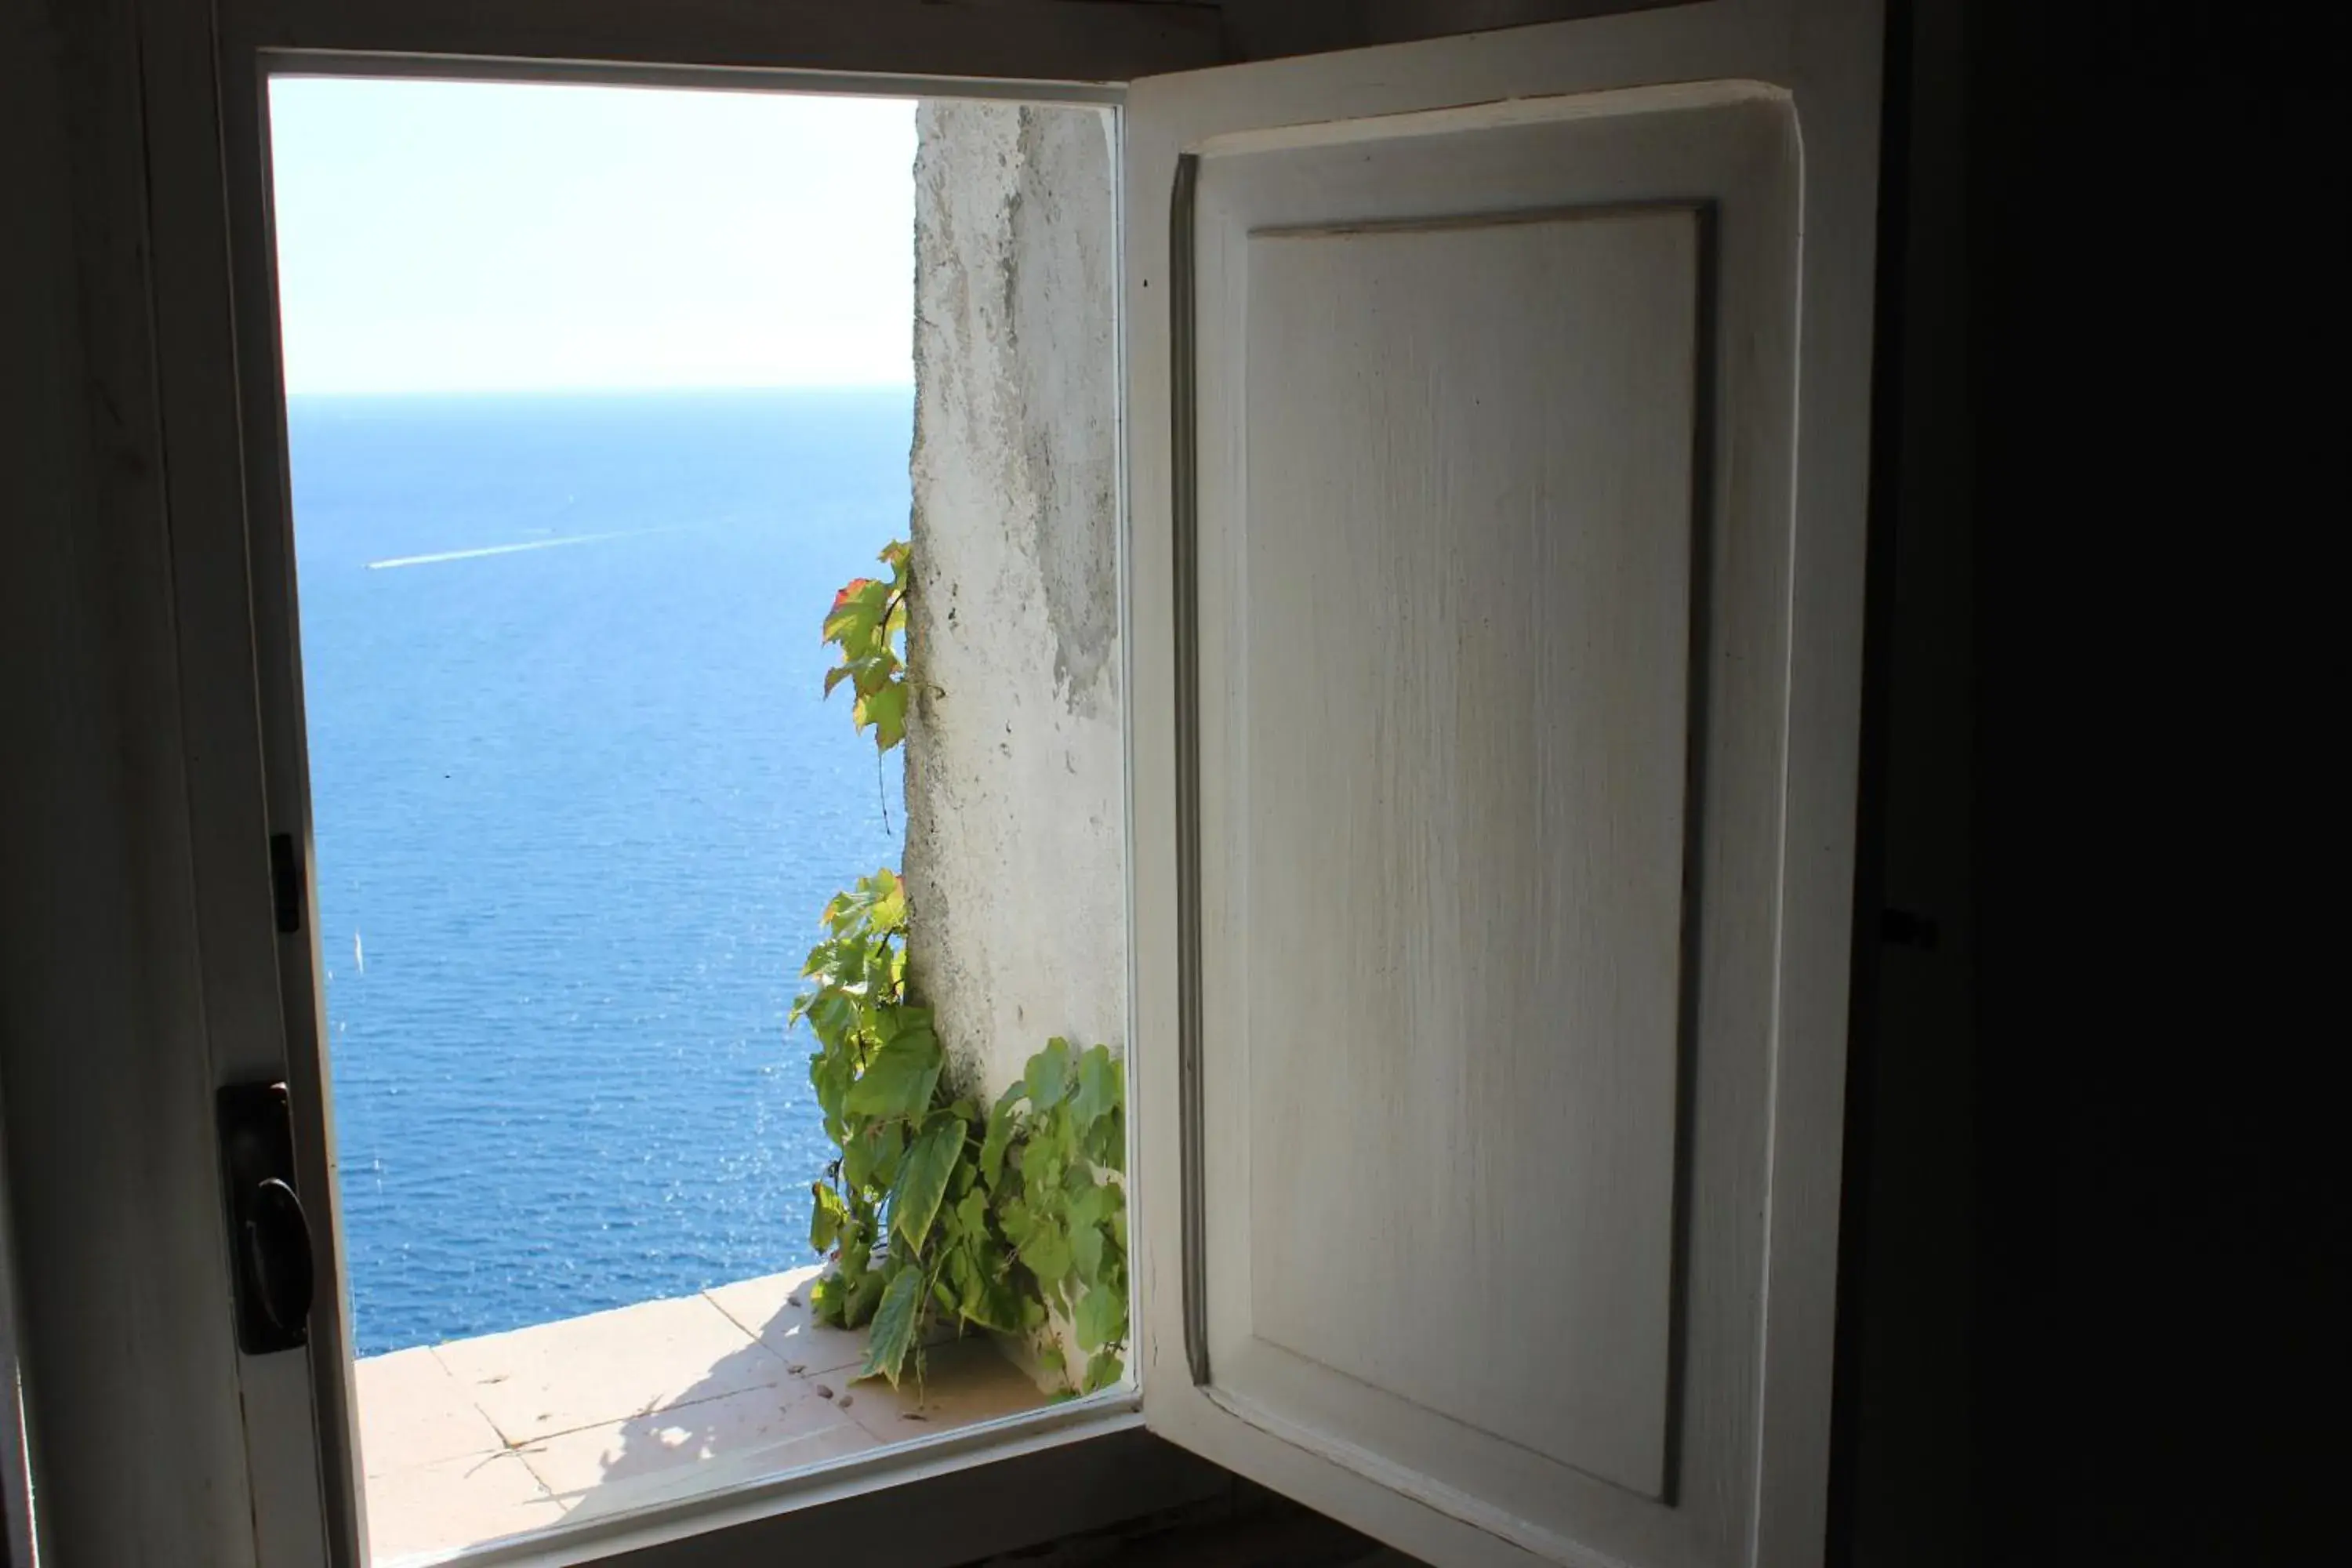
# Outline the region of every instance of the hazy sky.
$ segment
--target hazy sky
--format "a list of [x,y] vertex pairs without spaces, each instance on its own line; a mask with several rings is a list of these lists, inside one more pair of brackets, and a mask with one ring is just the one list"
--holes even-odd
[[288,384],[292,393],[749,385],[904,384],[911,380],[913,104],[908,101],[619,89],[315,79],[278,79],[271,88],[275,204]]

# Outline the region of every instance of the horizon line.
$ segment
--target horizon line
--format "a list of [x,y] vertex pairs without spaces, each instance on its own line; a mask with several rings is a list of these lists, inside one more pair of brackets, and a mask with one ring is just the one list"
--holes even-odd
[[895,382],[848,382],[744,383],[603,384],[361,388],[287,388],[285,395],[289,401],[301,398],[366,397],[500,397],[528,395],[586,395],[783,392],[913,392],[912,378]]

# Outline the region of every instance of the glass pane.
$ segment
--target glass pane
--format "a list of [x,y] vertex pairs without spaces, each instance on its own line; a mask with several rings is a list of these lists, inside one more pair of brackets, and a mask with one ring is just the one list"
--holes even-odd
[[[1108,569],[1116,521],[1108,115],[1101,110],[562,87],[286,79],[272,83],[272,139],[321,963],[369,1529],[377,1561],[447,1551],[1013,1414],[1122,1376],[1124,1257],[1116,584]],[[1010,1156],[991,1160],[988,1112],[1058,1029],[1036,1097],[1006,1105]],[[1048,699],[1034,730],[998,712],[1028,681]],[[1062,191],[1062,212],[1019,211],[1021,181]],[[1080,932],[1040,923],[1047,900],[1094,915]],[[1032,255],[1049,287],[1009,277]],[[922,330],[918,303],[960,318]],[[1021,616],[1056,594],[1042,632]],[[982,746],[958,714],[990,715]]]

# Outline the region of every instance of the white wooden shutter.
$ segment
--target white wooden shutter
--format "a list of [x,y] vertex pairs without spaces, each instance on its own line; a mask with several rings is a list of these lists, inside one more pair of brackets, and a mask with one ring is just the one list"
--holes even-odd
[[1146,1416],[1156,1431],[1436,1563],[1814,1563],[1823,1539],[1859,681],[1879,40],[1874,0],[1723,3],[1139,81],[1126,117],[1135,815],[1139,1326]]

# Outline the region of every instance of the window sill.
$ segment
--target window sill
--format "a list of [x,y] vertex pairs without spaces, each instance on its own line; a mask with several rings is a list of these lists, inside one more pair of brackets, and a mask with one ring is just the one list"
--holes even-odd
[[820,1270],[813,1266],[668,1299],[363,1359],[353,1368],[372,1556],[380,1568],[439,1562],[490,1542],[691,1499],[1045,1407],[1049,1398],[986,1337],[941,1338],[902,1387],[854,1380],[866,1354],[866,1337],[818,1323],[806,1297]]
[[801,1554],[855,1552],[859,1568],[941,1568],[1206,1498],[1226,1484],[1224,1472],[1146,1434],[1134,1391],[1115,1391],[940,1433],[733,1487],[436,1555],[398,1559],[404,1568],[425,1563],[462,1563],[467,1568],[564,1568],[593,1563],[643,1568],[711,1568],[723,1563],[806,1560]]

